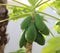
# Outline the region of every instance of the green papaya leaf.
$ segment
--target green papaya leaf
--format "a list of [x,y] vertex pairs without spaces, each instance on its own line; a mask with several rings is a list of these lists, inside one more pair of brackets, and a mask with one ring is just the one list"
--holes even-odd
[[48,45],[42,49],[42,53],[55,53],[60,52],[59,50],[58,52],[60,45],[60,37],[54,37],[56,38],[52,38],[48,40]]
[[60,53],[60,50],[56,50],[56,53]]
[[39,11],[43,11],[44,10],[49,6],[51,6],[53,2],[48,2],[46,3],[45,3],[39,7]]
[[54,4],[53,4],[56,8],[60,8],[60,0],[58,0],[54,1]]
[[56,0],[54,1],[52,6],[56,8],[56,11],[59,16],[60,14],[60,0]]
[[47,4],[46,2],[45,5],[44,3],[41,7],[40,5],[39,11],[42,11],[46,9],[48,5]]
[[23,18],[30,15],[29,13],[25,14],[21,14],[23,15],[19,14],[21,15],[11,13],[9,16],[9,19],[12,20],[16,21],[20,18]]
[[15,7],[11,7],[12,12],[9,14],[9,18],[13,20],[18,20],[18,19],[26,16],[30,14],[27,13],[32,12],[26,8],[27,7],[22,8],[14,6]]

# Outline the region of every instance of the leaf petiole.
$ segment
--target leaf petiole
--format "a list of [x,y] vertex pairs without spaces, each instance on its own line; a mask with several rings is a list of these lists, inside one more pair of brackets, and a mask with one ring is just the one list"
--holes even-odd
[[55,36],[54,35],[47,26],[46,26],[48,29],[50,33],[54,38]]
[[56,17],[51,15],[44,12],[37,12],[45,15],[46,15],[57,20],[60,20],[60,19]]
[[54,37],[55,37],[53,33],[49,30],[50,34]]
[[27,5],[16,0],[11,0],[18,3],[24,6],[29,7],[31,7]]
[[0,6],[8,6],[17,7],[22,8],[26,8],[31,11],[33,11],[31,9],[23,6],[20,6],[8,4],[0,4]]
[[11,0],[18,3],[24,6],[28,9],[31,10],[31,7],[27,5],[16,0]]
[[40,0],[36,5],[35,8],[37,8],[37,6],[44,0]]
[[7,4],[0,4],[0,6],[13,6],[14,8],[14,6],[23,8],[25,7],[15,5]]
[[[6,18],[8,19],[0,20],[0,23],[4,22],[8,20],[13,20],[13,18]],[[19,14],[20,18],[30,15],[30,13],[25,13],[27,14],[20,15]],[[15,17],[16,17],[16,16],[15,15]],[[17,17],[17,19],[18,19],[18,18]]]
[[50,1],[51,0],[48,0],[36,6],[36,8]]

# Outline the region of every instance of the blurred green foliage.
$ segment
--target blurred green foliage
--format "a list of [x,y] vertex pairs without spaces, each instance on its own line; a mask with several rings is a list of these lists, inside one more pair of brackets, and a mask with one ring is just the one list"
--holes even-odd
[[15,51],[17,52],[9,52],[12,53],[25,53],[25,48],[20,48],[22,49]]
[[60,15],[60,0],[57,0],[53,2],[53,5],[56,9],[58,14]]
[[55,29],[58,33],[59,35],[60,33],[60,21],[58,21],[54,27],[54,31]]
[[42,53],[60,53],[60,37],[55,37],[48,40],[48,45],[47,45],[42,49]]

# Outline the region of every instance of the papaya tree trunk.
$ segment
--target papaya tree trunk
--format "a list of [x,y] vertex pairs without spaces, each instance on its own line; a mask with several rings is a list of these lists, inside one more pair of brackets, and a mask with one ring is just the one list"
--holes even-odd
[[[0,22],[0,53],[4,53],[4,49],[6,44],[7,44],[7,38],[6,29],[8,22],[9,21],[3,21],[5,22]],[[0,21],[8,18],[8,11],[6,7],[7,6],[4,6],[0,5]],[[0,0],[0,4],[6,4],[7,2],[7,0]]]
[[26,48],[26,53],[32,53],[32,43],[28,43],[27,41]]
[[4,43],[1,47],[0,45],[0,53],[4,53],[5,44],[4,46]]

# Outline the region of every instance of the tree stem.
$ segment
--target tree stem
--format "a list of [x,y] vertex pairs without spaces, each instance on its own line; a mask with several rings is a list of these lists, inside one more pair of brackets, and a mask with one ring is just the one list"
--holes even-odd
[[26,48],[26,53],[32,53],[32,43],[28,43],[27,41]]

